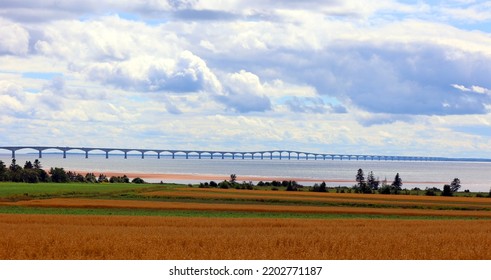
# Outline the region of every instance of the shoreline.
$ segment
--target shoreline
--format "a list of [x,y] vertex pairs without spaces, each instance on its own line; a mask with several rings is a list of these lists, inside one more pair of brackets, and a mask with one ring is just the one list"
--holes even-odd
[[[101,172],[75,170],[74,172],[84,175],[88,173],[93,173],[97,176],[102,173],[108,177],[115,176],[121,176],[125,175],[131,179],[138,177],[143,179],[151,183],[157,183],[160,181],[167,183],[196,183],[214,181],[218,183],[225,180],[230,180],[230,176],[221,174],[201,174],[155,173],[133,172],[106,171]],[[256,183],[260,181],[266,182],[279,181],[295,181],[299,183],[304,183],[311,184],[324,182],[333,184],[334,183],[344,184],[349,187],[350,187],[357,182],[354,180],[330,178],[332,179],[320,178],[283,177],[267,176],[239,175],[237,174],[236,182],[251,181]],[[424,185],[441,185],[447,182],[416,181],[406,181],[402,183],[413,185],[417,184]]]

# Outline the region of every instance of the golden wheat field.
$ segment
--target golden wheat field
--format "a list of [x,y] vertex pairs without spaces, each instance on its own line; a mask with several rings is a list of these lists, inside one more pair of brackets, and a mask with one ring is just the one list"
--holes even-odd
[[[429,197],[419,196],[271,191],[267,190],[204,189],[169,186],[164,185],[130,189],[110,194],[89,193],[90,198],[72,188],[38,197],[26,195],[3,196],[0,207],[4,214],[0,214],[0,259],[334,259],[491,259],[491,200],[487,198],[465,197]],[[185,218],[178,213],[187,213]]]
[[1,215],[0,216],[0,259],[7,259],[491,259],[491,225],[490,221],[456,220],[378,220],[360,219],[308,220],[296,219],[202,218],[103,216],[25,215]]

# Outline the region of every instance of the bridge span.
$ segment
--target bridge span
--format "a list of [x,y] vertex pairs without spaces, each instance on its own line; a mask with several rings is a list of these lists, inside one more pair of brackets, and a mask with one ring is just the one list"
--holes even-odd
[[134,153],[141,154],[141,158],[144,159],[146,155],[153,155],[160,159],[162,157],[170,157],[174,159],[177,157],[192,158],[196,158],[200,159],[205,158],[210,159],[219,158],[223,159],[227,158],[236,159],[285,159],[289,160],[293,159],[300,160],[362,160],[407,161],[446,161],[450,160],[449,158],[439,157],[411,156],[368,155],[354,154],[316,153],[299,151],[285,150],[253,151],[246,152],[242,151],[195,150],[153,149],[137,149],[115,148],[80,147],[42,146],[0,146],[0,150],[7,150],[11,152],[11,157],[15,159],[17,151],[24,150],[33,150],[38,152],[38,157],[42,158],[44,150],[55,150],[63,154],[63,158],[67,158],[67,152],[81,152],[85,153],[85,158],[88,158],[90,152],[104,152],[107,159],[111,155],[116,155],[115,153],[124,154],[124,158],[127,159],[129,153]]

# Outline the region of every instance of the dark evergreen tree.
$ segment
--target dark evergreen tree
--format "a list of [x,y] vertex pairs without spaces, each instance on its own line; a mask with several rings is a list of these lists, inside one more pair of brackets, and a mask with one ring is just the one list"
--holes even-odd
[[363,170],[360,168],[357,173],[356,178],[357,183],[358,181],[358,185],[360,188],[362,184],[365,184],[365,180]]
[[22,173],[23,168],[16,163],[16,159],[12,159],[11,165],[9,167],[9,180],[15,182],[23,182]]
[[378,179],[375,179],[375,177],[373,171],[370,171],[367,178],[368,184],[368,185],[371,189],[375,191],[378,190],[379,185],[380,183]]
[[32,161],[26,161],[25,166],[24,164],[24,169],[33,169],[34,167],[32,163],[30,162]]
[[399,175],[399,173],[397,173],[391,186],[392,186],[392,192],[395,194],[399,194],[402,189],[402,184],[403,186],[402,180]]
[[0,181],[7,181],[9,180],[8,171],[7,167],[6,166],[3,161],[0,160]]

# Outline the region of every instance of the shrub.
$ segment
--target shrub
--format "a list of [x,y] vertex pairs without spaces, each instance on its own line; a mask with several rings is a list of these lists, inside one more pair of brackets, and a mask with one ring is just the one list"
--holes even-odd
[[139,184],[144,184],[145,182],[144,180],[138,177],[134,178],[132,181],[132,183]]

